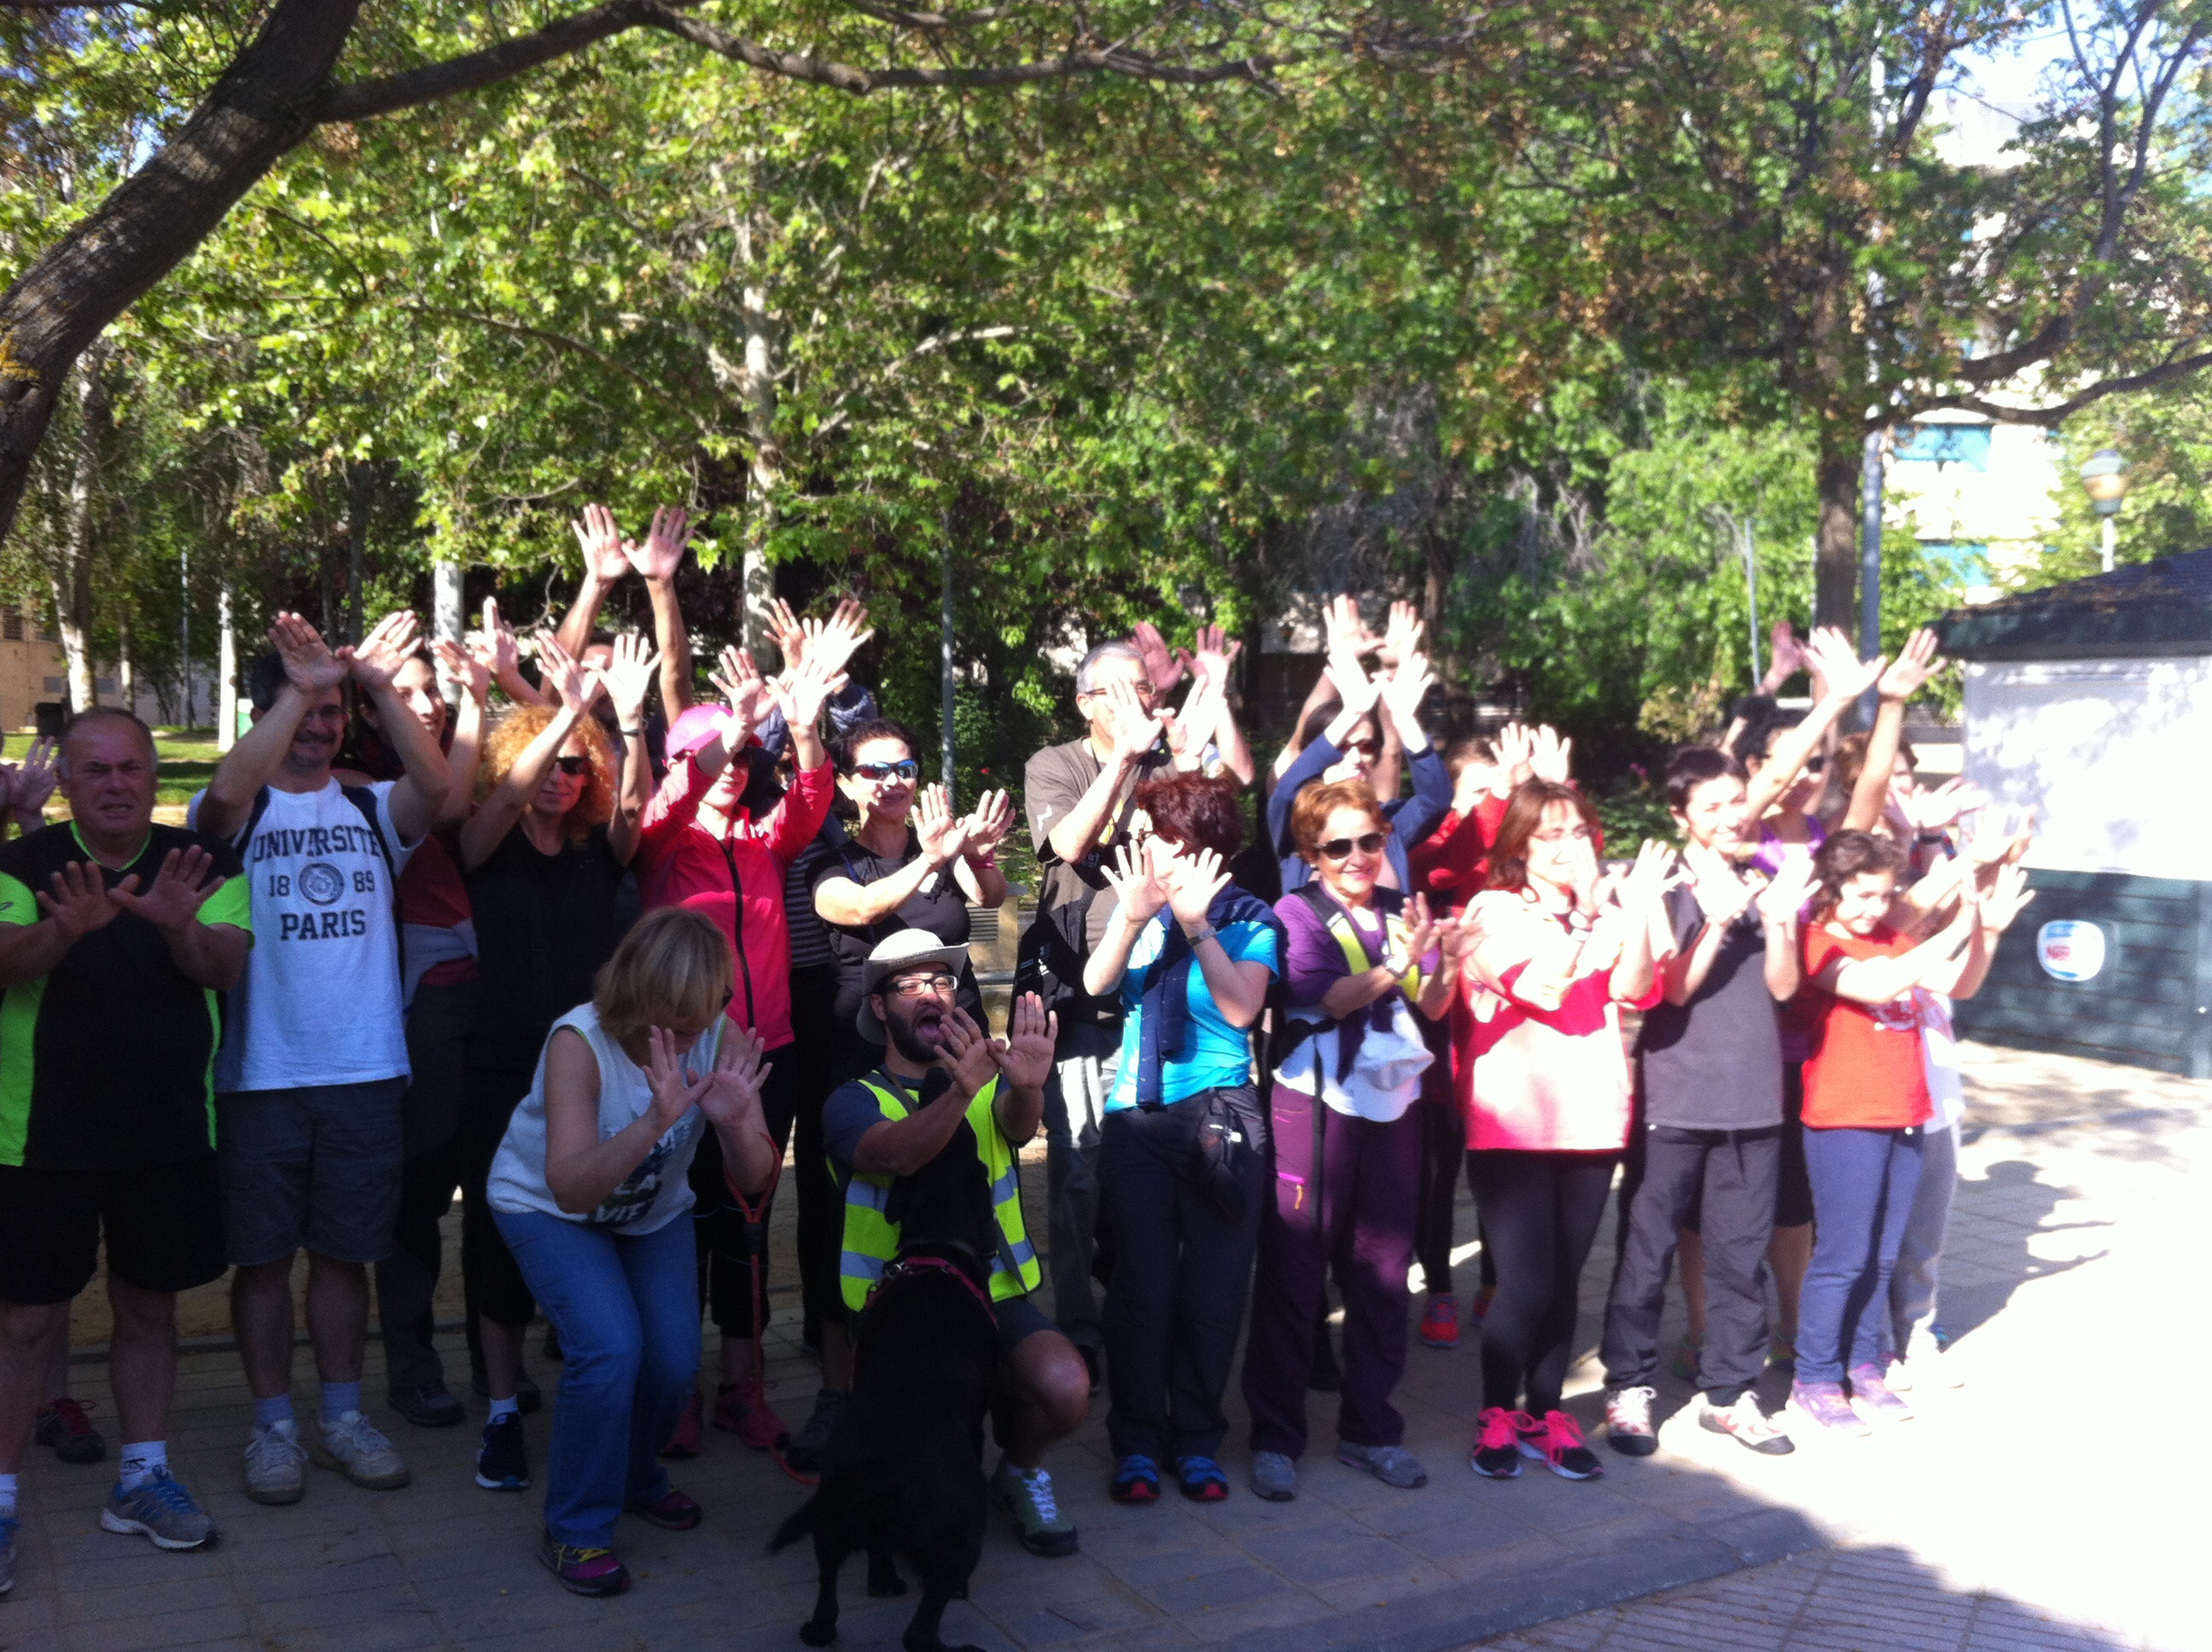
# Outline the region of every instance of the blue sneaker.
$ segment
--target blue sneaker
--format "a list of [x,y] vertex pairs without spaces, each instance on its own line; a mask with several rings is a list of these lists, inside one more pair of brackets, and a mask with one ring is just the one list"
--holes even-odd
[[510,1413],[488,1422],[483,1431],[476,1467],[476,1483],[486,1491],[520,1491],[528,1485],[528,1471],[523,1426],[519,1414]]
[[165,1467],[153,1468],[137,1485],[126,1491],[118,1485],[100,1519],[104,1530],[124,1534],[145,1534],[159,1549],[190,1552],[210,1545],[218,1538],[215,1524]]
[[14,1566],[15,1553],[15,1537],[20,1523],[14,1516],[0,1515],[0,1596],[4,1596],[15,1585]]

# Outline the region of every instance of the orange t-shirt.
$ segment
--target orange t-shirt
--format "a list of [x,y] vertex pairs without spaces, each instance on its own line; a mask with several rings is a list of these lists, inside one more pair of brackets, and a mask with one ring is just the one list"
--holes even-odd
[[1864,938],[1837,933],[1823,924],[1806,928],[1802,943],[1806,983],[1800,998],[1813,1048],[1804,1065],[1803,1122],[1808,1127],[1878,1129],[1910,1127],[1924,1123],[1932,1113],[1923,1052],[1918,988],[1884,1004],[1867,1005],[1821,990],[1813,978],[1838,957],[1854,961],[1897,956],[1910,951],[1915,943],[1883,925]]

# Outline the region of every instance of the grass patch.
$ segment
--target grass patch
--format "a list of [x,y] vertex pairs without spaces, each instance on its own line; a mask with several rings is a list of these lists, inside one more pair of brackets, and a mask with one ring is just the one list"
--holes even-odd
[[157,805],[183,805],[210,782],[220,757],[213,728],[164,728],[155,729],[157,755],[159,759]]

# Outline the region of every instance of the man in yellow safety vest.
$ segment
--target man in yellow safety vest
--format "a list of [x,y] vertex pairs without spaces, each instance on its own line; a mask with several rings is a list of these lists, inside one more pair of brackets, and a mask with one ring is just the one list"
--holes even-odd
[[981,1163],[975,1232],[992,1236],[988,1303],[996,1320],[1009,1405],[1000,1438],[1004,1455],[991,1481],[994,1499],[1012,1510],[1021,1542],[1033,1553],[1054,1558],[1077,1552],[1077,1529],[1058,1511],[1049,1474],[1039,1465],[1045,1447],[1079,1428],[1089,1413],[1090,1373],[1078,1350],[1030,1299],[1042,1275],[1023,1218],[1017,1154],[1038,1132],[1057,1028],[1036,994],[1024,995],[1012,1008],[1008,1039],[995,1041],[954,1005],[954,993],[968,951],[911,928],[881,941],[867,958],[857,1024],[862,1035],[885,1046],[882,1065],[830,1095],[823,1108],[824,1146],[846,1200],[840,1272],[844,1307],[856,1316],[899,1248],[897,1185],[950,1153]]

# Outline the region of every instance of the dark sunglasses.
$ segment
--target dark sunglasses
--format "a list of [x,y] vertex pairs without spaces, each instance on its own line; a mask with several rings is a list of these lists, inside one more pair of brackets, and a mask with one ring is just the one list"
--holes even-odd
[[562,774],[573,777],[580,777],[589,774],[592,765],[589,756],[579,755],[564,755],[556,760],[557,768]]
[[1379,738],[1370,738],[1351,743],[1342,749],[1348,753],[1370,758],[1377,756],[1382,749],[1382,744]]
[[882,762],[855,764],[852,772],[857,776],[872,781],[880,781],[894,777],[910,783],[918,778],[919,768],[916,761],[910,758],[894,762]]
[[1372,831],[1354,838],[1339,838],[1320,844],[1317,852],[1323,858],[1339,861],[1347,859],[1356,849],[1360,853],[1371,855],[1379,852],[1385,843],[1386,835],[1380,831]]

